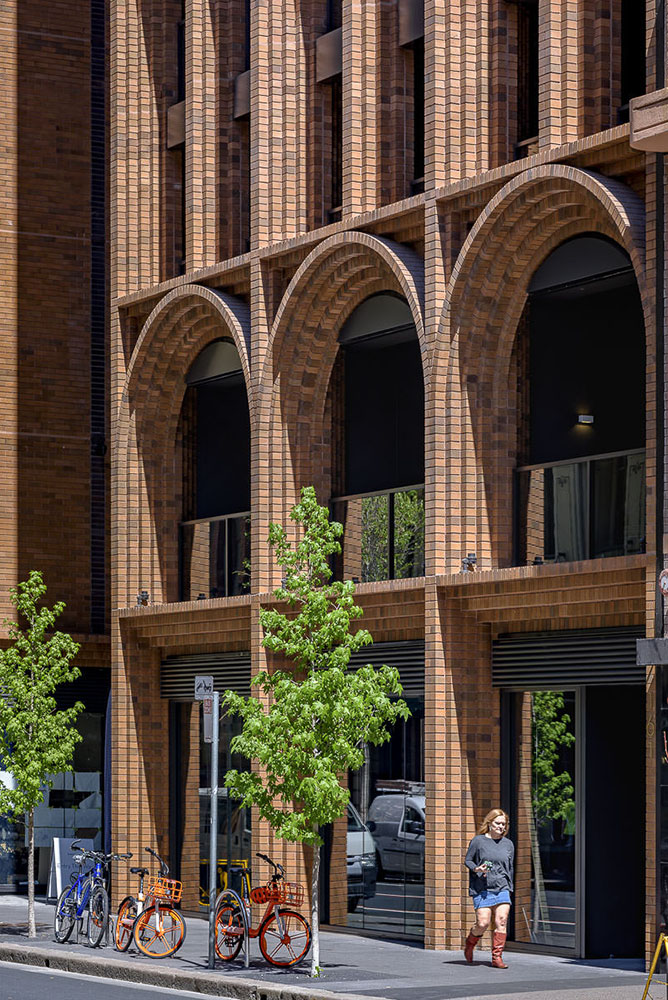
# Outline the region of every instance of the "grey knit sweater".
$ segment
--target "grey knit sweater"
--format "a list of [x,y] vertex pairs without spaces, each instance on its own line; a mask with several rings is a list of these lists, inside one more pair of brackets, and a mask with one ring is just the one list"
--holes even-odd
[[[504,836],[498,840],[482,835],[477,835],[471,840],[464,863],[469,870],[469,895],[473,896],[477,895],[485,890],[498,891],[505,889],[513,892],[514,863],[514,844]],[[476,873],[473,869],[485,861],[492,861],[492,866],[486,876]]]

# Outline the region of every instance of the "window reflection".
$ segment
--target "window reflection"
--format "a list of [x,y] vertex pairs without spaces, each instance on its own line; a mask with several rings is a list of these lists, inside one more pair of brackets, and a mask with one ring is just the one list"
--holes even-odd
[[424,936],[424,855],[426,806],[423,766],[423,738],[424,696],[406,698],[412,715],[406,722],[397,724],[388,743],[381,747],[366,747],[366,763],[361,770],[350,775],[351,803],[348,810],[346,850],[347,858],[347,925],[354,928],[377,930],[420,938]]
[[518,563],[562,562],[640,553],[645,551],[645,452],[632,452],[592,460],[557,463],[543,467],[517,470]]
[[246,514],[181,524],[181,600],[196,600],[202,596],[215,598],[240,595],[248,592],[250,585],[250,517]]
[[343,551],[337,566],[337,575],[345,579],[355,579],[361,582],[373,582],[396,578],[411,578],[423,576],[425,564],[424,543],[425,521],[424,488],[418,487],[409,489],[333,501],[333,517],[344,525]]
[[[248,761],[239,754],[228,755],[229,745],[232,738],[240,733],[243,723],[239,717],[225,716],[221,719],[218,768],[219,778],[217,852],[217,890],[226,887],[228,851],[233,865],[249,867],[251,856],[251,810],[243,806],[240,800],[232,798],[228,799],[227,790],[224,786],[224,776],[229,768],[243,770],[247,768]],[[199,836],[200,860],[200,905],[208,905],[210,835],[211,825],[210,793],[211,771],[211,745],[200,738]],[[239,889],[238,876],[232,876],[231,888]]]

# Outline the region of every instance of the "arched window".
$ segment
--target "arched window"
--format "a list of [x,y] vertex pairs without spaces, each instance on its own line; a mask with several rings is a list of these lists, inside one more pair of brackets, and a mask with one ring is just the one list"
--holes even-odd
[[339,333],[340,348],[332,379],[334,386],[334,490],[338,495],[334,502],[334,516],[345,524],[344,555],[337,570],[345,577],[366,581],[419,576],[424,573],[424,390],[420,348],[410,309],[404,299],[391,294],[378,294],[364,301],[351,315]]
[[181,428],[183,481],[183,510],[181,530],[181,599],[229,596],[245,592],[250,582],[250,427],[247,393],[238,352],[232,342],[219,340],[208,345],[195,360],[186,377],[187,389],[183,407]]
[[520,403],[518,494],[519,562],[567,561],[644,552],[645,541],[645,333],[640,297],[630,258],[617,244],[593,234],[571,239],[557,248],[538,269],[532,279],[515,352]]

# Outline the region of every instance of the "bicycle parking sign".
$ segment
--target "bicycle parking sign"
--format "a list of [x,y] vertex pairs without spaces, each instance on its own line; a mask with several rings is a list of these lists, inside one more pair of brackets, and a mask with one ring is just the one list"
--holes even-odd
[[212,697],[214,689],[214,678],[210,675],[195,675],[194,698],[197,701],[201,701]]

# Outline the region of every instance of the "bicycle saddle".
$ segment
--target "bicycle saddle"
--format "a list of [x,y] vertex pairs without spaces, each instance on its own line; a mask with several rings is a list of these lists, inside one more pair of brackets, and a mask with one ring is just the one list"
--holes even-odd
[[130,873],[142,876],[149,874],[150,869],[146,868],[136,867],[130,867]]
[[233,874],[240,874],[248,870],[243,866],[231,866],[228,870],[225,865],[225,870],[227,870]]

